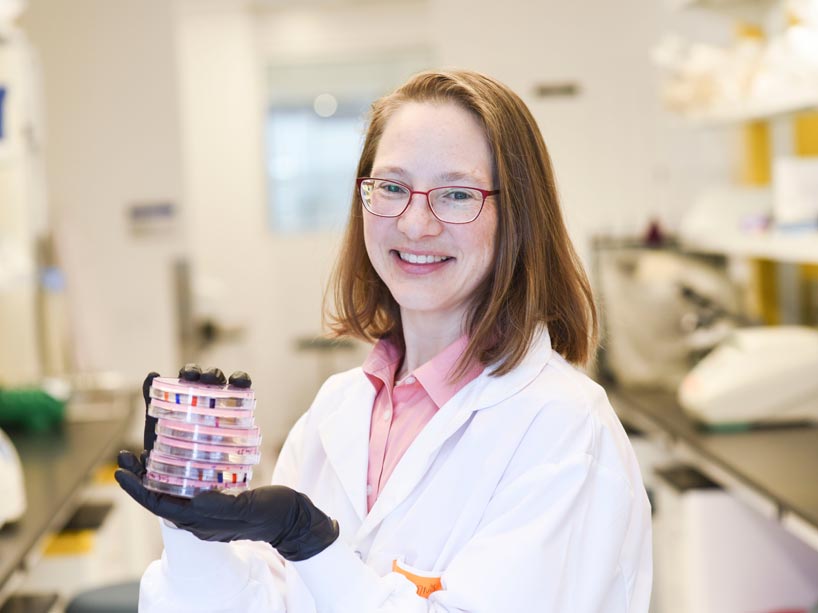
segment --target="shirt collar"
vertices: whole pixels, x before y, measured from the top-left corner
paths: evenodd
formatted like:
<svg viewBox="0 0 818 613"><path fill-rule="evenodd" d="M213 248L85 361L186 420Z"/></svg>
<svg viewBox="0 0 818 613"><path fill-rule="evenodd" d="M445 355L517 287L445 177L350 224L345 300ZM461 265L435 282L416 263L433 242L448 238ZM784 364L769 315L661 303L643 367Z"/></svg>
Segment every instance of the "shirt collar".
<svg viewBox="0 0 818 613"><path fill-rule="evenodd" d="M477 377L483 370L483 366L479 363L472 364L463 376L452 382L448 377L455 369L468 343L469 339L467 335L463 335L431 359L409 374L415 377L438 408L442 407L447 402L468 383ZM385 339L381 339L376 343L363 365L363 370L377 391L384 385L394 386L396 373L403 356L392 343Z"/></svg>
<svg viewBox="0 0 818 613"><path fill-rule="evenodd" d="M378 392L383 385L387 385L391 388L394 384L395 375L402 358L402 356L394 344L385 339L380 339L375 344L363 364L362 369Z"/></svg>
<svg viewBox="0 0 818 613"><path fill-rule="evenodd" d="M448 378L454 371L469 342L469 336L463 335L430 360L419 367L412 373L418 380L435 403L440 408L450 400L458 391L475 378L482 372L483 366L479 363L471 364L465 375L453 381Z"/></svg>

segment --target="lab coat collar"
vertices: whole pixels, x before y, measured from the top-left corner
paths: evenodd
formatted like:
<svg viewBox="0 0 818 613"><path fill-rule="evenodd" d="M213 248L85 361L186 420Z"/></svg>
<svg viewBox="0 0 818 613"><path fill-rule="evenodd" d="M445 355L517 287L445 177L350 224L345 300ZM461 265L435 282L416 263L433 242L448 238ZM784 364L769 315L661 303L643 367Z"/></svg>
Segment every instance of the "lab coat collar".
<svg viewBox="0 0 818 613"><path fill-rule="evenodd" d="M375 393L373 386L361 369L357 371L337 409L325 418L319 425L319 435L326 454L356 512L362 523L355 539L363 539L411 493L431 465L437 453L446 440L458 431L476 412L496 405L517 393L535 379L549 361L552 351L547 330L542 327L520 365L502 377L490 377L488 367L475 379L465 386L436 413L414 440L401 459L368 515L366 511L366 482L371 414Z"/></svg>

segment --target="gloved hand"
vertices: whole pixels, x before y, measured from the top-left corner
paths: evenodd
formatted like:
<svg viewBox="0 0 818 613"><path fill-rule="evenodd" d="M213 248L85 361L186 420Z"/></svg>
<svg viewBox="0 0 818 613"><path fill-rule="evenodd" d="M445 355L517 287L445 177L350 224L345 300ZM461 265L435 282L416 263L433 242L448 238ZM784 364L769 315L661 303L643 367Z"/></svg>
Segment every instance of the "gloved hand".
<svg viewBox="0 0 818 613"><path fill-rule="evenodd" d="M120 452L115 477L122 488L141 505L153 513L192 533L202 540L224 542L247 539L268 542L286 559L292 561L305 560L322 551L336 540L339 534L338 524L317 508L306 495L284 486L268 486L247 491L235 496L213 491L200 493L191 500L151 491L142 485L146 458L155 440L155 419L147 415L151 382L158 375L150 372L143 385L143 395L146 401L146 415L144 438L145 450L140 458L127 451ZM205 376L209 373L219 373L224 384L224 375L216 368L204 374L194 365L188 365L180 371L180 378L191 380L199 373L200 381L208 382ZM249 387L250 380L246 373L233 373L230 384Z"/></svg>

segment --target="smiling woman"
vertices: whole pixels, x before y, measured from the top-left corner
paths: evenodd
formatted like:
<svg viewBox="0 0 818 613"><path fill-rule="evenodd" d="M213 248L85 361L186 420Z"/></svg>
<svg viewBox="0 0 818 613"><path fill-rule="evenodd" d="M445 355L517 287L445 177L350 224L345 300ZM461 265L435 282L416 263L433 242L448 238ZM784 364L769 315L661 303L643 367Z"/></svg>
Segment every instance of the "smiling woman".
<svg viewBox="0 0 818 613"><path fill-rule="evenodd" d="M560 613L647 613L651 586L650 509L634 454L603 390L574 366L591 358L596 338L596 316L590 291L563 224L548 154L534 120L519 97L492 78L466 71L421 73L373 106L352 198L350 219L333 281L335 311L326 311L335 333L376 341L363 366L331 377L289 435L276 465L272 484L233 496L208 491L186 502L145 490L138 478L144 466L133 454L125 454L117 479L139 503L175 524L163 527L166 555L148 569L142 581L140 611L194 610L293 613L502 613L513 611ZM153 435L148 419L145 441Z"/></svg>
<svg viewBox="0 0 818 613"><path fill-rule="evenodd" d="M414 318L412 306L447 319L451 336L468 333L470 340L459 364L459 373L473 359L492 367L498 375L508 372L521 361L541 325L547 324L553 347L571 362L583 364L593 355L597 336L597 320L590 287L569 238L562 217L549 154L533 117L518 95L484 75L462 72L454 74L423 73L374 104L357 175L389 180L400 186L405 209L394 208L398 221L377 220L363 211L383 216L383 211L373 210L371 194L375 185L359 178L359 192L353 200L349 224L333 282L336 311L329 316L331 327L340 335L350 334L369 340L388 337L401 348L404 342L404 317ZM480 189L483 203L468 227L460 228L436 213L435 198L427 194L426 205L411 192L451 185ZM450 265L421 280L407 275L409 270L393 260L402 252L409 256L429 254L452 257ZM439 293L443 288L420 290L424 286L447 284L448 303ZM404 310L399 295L418 292ZM444 250L465 247L460 259ZM467 248L463 241L474 241L477 246ZM428 317L419 324L431 325Z"/></svg>

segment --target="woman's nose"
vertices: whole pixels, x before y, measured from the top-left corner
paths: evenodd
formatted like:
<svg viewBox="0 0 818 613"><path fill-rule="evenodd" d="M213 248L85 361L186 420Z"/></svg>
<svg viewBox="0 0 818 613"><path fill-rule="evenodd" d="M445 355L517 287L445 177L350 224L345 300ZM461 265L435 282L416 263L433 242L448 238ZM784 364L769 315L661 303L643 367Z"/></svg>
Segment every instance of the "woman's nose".
<svg viewBox="0 0 818 613"><path fill-rule="evenodd" d="M410 238L415 239L430 235L433 236L439 234L442 229L442 223L434 215L429 205L426 194L414 193L411 198L408 207L398 219L398 229Z"/></svg>

